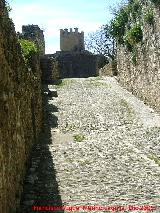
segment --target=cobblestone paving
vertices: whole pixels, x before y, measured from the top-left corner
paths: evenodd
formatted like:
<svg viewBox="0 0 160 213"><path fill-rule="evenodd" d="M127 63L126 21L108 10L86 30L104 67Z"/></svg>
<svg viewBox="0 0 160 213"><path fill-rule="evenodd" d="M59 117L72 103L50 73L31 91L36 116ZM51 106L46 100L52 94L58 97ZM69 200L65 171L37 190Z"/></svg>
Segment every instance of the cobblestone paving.
<svg viewBox="0 0 160 213"><path fill-rule="evenodd" d="M46 107L46 118L45 131L40 141L33 150L30 168L25 181L21 212L32 212L30 207L34 205L75 206L121 206L126 206L126 212L152 212L139 210L129 211L129 205L139 206L146 205L151 205L157 208L154 212L160 212L160 116L130 93L118 85L115 78L98 78L78 79L66 79L60 84L56 86L50 85L49 89L57 88L58 98L50 98ZM98 210L94 212L116 212L111 210L108 211ZM82 209L74 212L90 212ZM70 212L65 210L61 211L53 212Z"/></svg>

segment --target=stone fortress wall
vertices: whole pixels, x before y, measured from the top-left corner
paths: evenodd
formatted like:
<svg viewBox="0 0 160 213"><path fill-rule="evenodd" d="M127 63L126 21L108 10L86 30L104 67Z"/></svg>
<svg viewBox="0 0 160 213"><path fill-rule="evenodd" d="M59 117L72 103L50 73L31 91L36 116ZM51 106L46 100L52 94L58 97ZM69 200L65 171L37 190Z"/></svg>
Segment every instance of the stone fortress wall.
<svg viewBox="0 0 160 213"><path fill-rule="evenodd" d="M60 74L61 78L84 78L96 76L98 75L98 69L97 56L91 54L86 51L82 52L66 51L60 51L62 52L57 52L55 55L59 63Z"/></svg>
<svg viewBox="0 0 160 213"><path fill-rule="evenodd" d="M89 52L85 50L84 39L84 32L78 32L78 28L74 28L75 30L74 32L71 27L69 33L68 29L61 29L60 32L60 47L61 51L57 51L54 55L57 59L59 63L60 75L61 78L80 77L86 77L97 76L98 74L98 64L97 57Z"/></svg>
<svg viewBox="0 0 160 213"><path fill-rule="evenodd" d="M38 139L42 124L42 101L41 78L41 73L39 61L39 56L35 55L31 65L32 69L27 68L23 59L21 49L15 30L14 25L8 16L7 10L5 6L5 0L0 0L0 212L5 213L18 212L17 207L19 206L20 198L23 187L23 181L27 166L27 162L32 146Z"/></svg>
<svg viewBox="0 0 160 213"><path fill-rule="evenodd" d="M41 64L42 76L42 83L43 83L46 84L44 83L50 84L48 83L53 83L59 79L60 79L60 72L59 63L55 56L53 55L55 54L46 54L42 56L41 55L40 66Z"/></svg>
<svg viewBox="0 0 160 213"><path fill-rule="evenodd" d="M85 50L84 39L84 32L79 33L78 28L74 28L75 30L74 32L71 27L70 31L69 33L68 29L61 29L60 32L60 47L61 51L57 51L56 53L52 54L45 54L45 55L41 57L42 79L42 81L46 83L50 83L55 81L60 78L85 77L97 76L98 74L98 63L97 56L92 54L89 52Z"/></svg>
<svg viewBox="0 0 160 213"><path fill-rule="evenodd" d="M60 32L60 50L63 51L83 51L85 49L84 44L84 32L78 32L78 28L74 28L76 30L74 31L73 32L72 28L70 28L70 32L69 33L68 29L63 29L65 30L61 29Z"/></svg>
<svg viewBox="0 0 160 213"><path fill-rule="evenodd" d="M71 27L69 32L68 29L60 29L60 47L61 51L57 51L56 53L52 54L45 54L45 44L43 32L37 25L26 25L22 27L22 33L18 37L34 41L37 45L39 49L41 54L41 58L40 62L42 71L42 82L47 83L54 82L60 78L81 77L89 77L98 75L98 63L99 57L85 50L84 39L84 32L78 32L78 28L74 28L73 31Z"/></svg>
<svg viewBox="0 0 160 213"><path fill-rule="evenodd" d="M19 205L23 184L24 177L27 166L27 162L32 146L38 139L41 130L43 117L42 112L42 102L41 75L45 81L55 80L56 78L79 77L88 77L97 75L97 57L84 50L83 34L80 35L77 31L70 33L65 39L63 34L61 38L61 51L50 55L44 55L44 37L41 29L36 25L23 26L21 37L31 40L36 41L41 51L41 66L44 70L41 74L39 56L34 55L32 63L31 70L26 67L15 30L14 25L8 16L7 10L5 6L5 0L0 0L0 191L0 212L7 213L16 212ZM146 25L143 26L143 46L138 47L137 65L132 65L131 54L124 46L118 46L117 53L118 78L121 84L131 91L136 95L152 106L158 111L160 111L160 12L160 8L154 7L154 26ZM72 46L66 46L68 41Z"/></svg>
<svg viewBox="0 0 160 213"><path fill-rule="evenodd" d="M39 50L40 54L40 55L44 55L45 53L45 42L44 37L43 30L40 29L38 25L23 25L22 28L22 33L18 36L24 39L34 41L37 46Z"/></svg>
<svg viewBox="0 0 160 213"><path fill-rule="evenodd" d="M145 15L150 8L153 8L154 22L151 24L145 22L142 27L143 37L142 44L137 44L137 53L136 64L133 64L132 60L133 56L131 52L127 50L127 48L122 45L118 45L117 50L117 59L118 77L120 84L126 88L141 99L147 104L154 108L156 111L160 112L160 6L156 5L148 0L144 1L138 0L142 5L142 9Z"/></svg>

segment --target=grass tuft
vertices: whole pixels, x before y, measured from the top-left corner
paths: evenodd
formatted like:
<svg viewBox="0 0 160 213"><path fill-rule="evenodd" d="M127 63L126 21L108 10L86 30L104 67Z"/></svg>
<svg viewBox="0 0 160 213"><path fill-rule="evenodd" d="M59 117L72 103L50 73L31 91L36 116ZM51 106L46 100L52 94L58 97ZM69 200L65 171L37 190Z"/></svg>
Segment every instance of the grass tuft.
<svg viewBox="0 0 160 213"><path fill-rule="evenodd" d="M83 142L81 141L85 140L85 136L81 134L78 134L73 136L74 137L74 141L79 142Z"/></svg>

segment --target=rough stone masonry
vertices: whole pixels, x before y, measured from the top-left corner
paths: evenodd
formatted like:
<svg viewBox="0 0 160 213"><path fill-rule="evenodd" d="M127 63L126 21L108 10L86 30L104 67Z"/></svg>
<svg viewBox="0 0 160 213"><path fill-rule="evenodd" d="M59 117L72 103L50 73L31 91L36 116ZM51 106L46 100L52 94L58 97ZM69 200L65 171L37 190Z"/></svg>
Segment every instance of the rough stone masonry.
<svg viewBox="0 0 160 213"><path fill-rule="evenodd" d="M141 21L143 24L142 28L143 36L142 44L137 44L137 60L136 64L133 64L132 59L133 55L127 48L122 45L118 45L117 52L117 59L118 77L119 81L122 85L144 101L152 107L156 108L156 111L160 112L160 5L156 5L149 0L143 1L137 0L140 2L144 15L148 11L152 9L154 16L154 21L152 25L147 23L142 20Z"/></svg>
<svg viewBox="0 0 160 213"><path fill-rule="evenodd" d="M85 50L84 41L84 32L78 32L78 27L77 29L76 27L74 32L71 27L70 31L67 30L69 29L61 29L60 32L60 47L61 51L57 51L56 53L52 54L48 54L44 55L41 59L41 66L43 74L42 75L42 80L49 83L54 81L58 78L83 77L97 76L98 74L98 57L89 52ZM58 65L57 67L57 63L58 61Z"/></svg>
<svg viewBox="0 0 160 213"><path fill-rule="evenodd" d="M29 70L25 65L20 46L13 24L8 15L4 0L0 0L0 195L0 212L6 213L15 212L20 200L23 184L23 180L26 170L28 157L32 146L36 141L40 132L42 124L42 109L41 74L39 62L39 57L35 55L32 64L33 70Z"/></svg>

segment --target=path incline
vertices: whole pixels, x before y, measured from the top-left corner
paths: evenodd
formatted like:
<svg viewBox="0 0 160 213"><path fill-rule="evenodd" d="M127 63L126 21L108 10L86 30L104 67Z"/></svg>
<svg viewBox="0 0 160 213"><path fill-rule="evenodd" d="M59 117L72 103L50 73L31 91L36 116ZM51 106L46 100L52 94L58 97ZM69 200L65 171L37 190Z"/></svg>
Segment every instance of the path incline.
<svg viewBox="0 0 160 213"><path fill-rule="evenodd" d="M114 78L98 78L76 79L65 79L58 86L49 85L50 90L56 87L58 93L58 97L49 99L46 105L46 119L45 130L40 141L36 146L33 151L30 168L26 178L26 182L24 188L24 196L22 202L22 206L23 212L31 212L31 206L35 205L74 206L115 206L119 205L123 206L136 205L153 205L158 209L153 212L160 212L159 206L160 202L160 116L130 93L118 85ZM77 212L89 212L86 210L74 211ZM68 212L64 210L55 212ZM95 212L103 212L105 211L99 210ZM133 211L136 212L144 212L142 211Z"/></svg>

